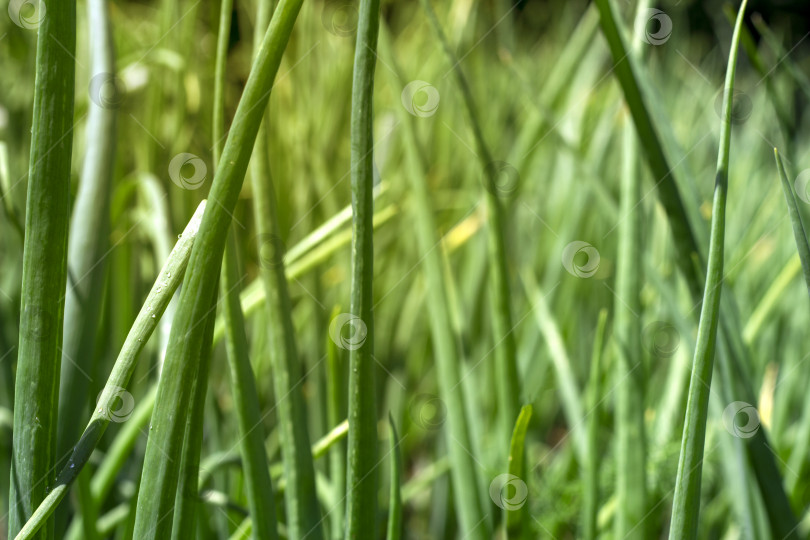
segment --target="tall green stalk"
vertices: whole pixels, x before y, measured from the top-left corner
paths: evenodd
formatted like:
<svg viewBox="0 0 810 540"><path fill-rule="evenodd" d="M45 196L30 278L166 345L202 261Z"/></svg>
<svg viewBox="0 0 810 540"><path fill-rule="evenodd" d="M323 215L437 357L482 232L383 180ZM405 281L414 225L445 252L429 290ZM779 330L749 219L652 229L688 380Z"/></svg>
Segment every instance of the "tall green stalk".
<svg viewBox="0 0 810 540"><path fill-rule="evenodd" d="M685 417L685 421L673 504L670 539L691 539L697 537L698 519L700 508L700 491L706 424L720 307L723 275L725 223L731 127L732 100L740 33L747 0L743 0L734 29L724 85L723 111L715 183L707 274Z"/></svg>
<svg viewBox="0 0 810 540"><path fill-rule="evenodd" d="M191 387L198 373L197 364L204 360L205 320L213 304L216 293L225 241L233 210L237 201L264 110L285 48L303 0L283 0L277 8L253 65L235 115L209 195L209 201L191 257L190 266L195 269L186 276L172 330L152 419L152 430L148 440L134 526L134 537L141 539L169 537L172 525L169 518L173 508L179 475L178 466L180 462L191 397Z"/></svg>
<svg viewBox="0 0 810 540"><path fill-rule="evenodd" d="M74 57L76 37L76 0L50 2L38 31L32 129L26 208L22 276L20 335L16 377L8 532L10 537L15 536L47 494L55 476L58 402L63 315L67 268L66 250L68 233L74 94ZM40 534L43 539L54 535L51 523Z"/></svg>
<svg viewBox="0 0 810 540"><path fill-rule="evenodd" d="M516 352L510 303L511 296L505 246L505 219L498 182L499 169L493 158L484 138L477 111L467 80L448 42L429 0L420 0L432 27L443 48L462 95L469 122L476 142L476 151L484 172L484 185L488 211L489 293L492 309L490 314L493 330L493 338L495 345L496 381L501 429L503 434L504 448L508 448L508 443L520 406L520 387L516 359Z"/></svg>
<svg viewBox="0 0 810 540"><path fill-rule="evenodd" d="M272 369L282 456L285 463L285 504L287 512L287 527L291 538L306 536L315 540L322 537L321 517L316 492L314 466L309 450L310 440L307 428L307 411L302 389L303 377L292 317L292 305L287 281L283 242L279 225L275 187L272 179L268 153L268 116L266 112L255 141L251 164L251 181L260 265L260 274L264 290L270 348L269 352ZM269 0L259 0L257 7L254 53L259 54L259 37L266 26L270 11Z"/></svg>
<svg viewBox="0 0 810 540"><path fill-rule="evenodd" d="M617 538L643 539L648 536L642 523L647 512L646 491L646 450L644 420L644 401L645 371L641 354L640 323L641 304L640 299L641 267L641 207L640 172L638 168L636 132L629 119L623 127L624 145L621 196L621 214L624 218L619 225L619 244L616 293L618 298L614 305L616 356L616 405L617 439L616 443L618 507L615 523Z"/></svg>
<svg viewBox="0 0 810 540"><path fill-rule="evenodd" d="M348 404L349 432L348 436L346 534L347 539L375 537L377 498L376 488L377 442L377 422L375 386L373 301L372 292L373 266L373 97L380 4L379 0L361 0L353 69L351 124L351 182L353 217L351 297L351 312L367 329L365 341L350 349L349 400Z"/></svg>

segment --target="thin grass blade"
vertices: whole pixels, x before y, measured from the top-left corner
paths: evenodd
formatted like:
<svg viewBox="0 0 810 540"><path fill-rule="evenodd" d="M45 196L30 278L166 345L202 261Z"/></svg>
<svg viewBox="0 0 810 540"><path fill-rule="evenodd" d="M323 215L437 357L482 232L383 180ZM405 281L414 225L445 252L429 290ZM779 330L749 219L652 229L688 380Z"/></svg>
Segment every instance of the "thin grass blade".
<svg viewBox="0 0 810 540"><path fill-rule="evenodd" d="M720 310L720 297L722 289L724 258L725 220L727 195L732 103L734 83L741 28L747 0L743 0L736 21L727 68L724 88L723 111L715 183L707 276L689 390L673 505L670 539L691 539L697 537L700 502L700 490L706 426L708 415L708 405Z"/></svg>

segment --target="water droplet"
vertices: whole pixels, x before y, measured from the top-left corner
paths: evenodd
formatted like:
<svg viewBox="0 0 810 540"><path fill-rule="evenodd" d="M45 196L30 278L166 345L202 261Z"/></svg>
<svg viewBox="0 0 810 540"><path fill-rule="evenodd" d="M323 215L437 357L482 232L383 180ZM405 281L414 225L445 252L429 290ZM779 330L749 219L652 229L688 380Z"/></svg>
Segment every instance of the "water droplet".
<svg viewBox="0 0 810 540"><path fill-rule="evenodd" d="M152 317L154 320L156 317L156 316L153 312Z"/></svg>
<svg viewBox="0 0 810 540"><path fill-rule="evenodd" d="M182 233L180 234L178 234L178 239L181 239L182 237Z"/></svg>

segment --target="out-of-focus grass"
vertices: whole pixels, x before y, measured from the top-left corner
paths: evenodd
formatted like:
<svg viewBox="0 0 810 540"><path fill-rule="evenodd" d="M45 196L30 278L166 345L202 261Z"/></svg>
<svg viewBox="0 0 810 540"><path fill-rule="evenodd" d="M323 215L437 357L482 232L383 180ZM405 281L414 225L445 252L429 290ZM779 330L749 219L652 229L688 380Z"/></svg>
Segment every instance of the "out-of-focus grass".
<svg viewBox="0 0 810 540"><path fill-rule="evenodd" d="M377 509L371 516L380 535L387 530L391 478L402 482L402 531L409 537L456 538L476 527L507 532L503 516L518 515L523 537L610 535L621 516L636 516L630 482L618 453L645 447L643 515L621 529L661 537L668 533L698 317L709 234L722 88L732 29L719 4L655 4L635 22L636 3L606 2L615 14L615 36L640 54L615 58L598 7L583 3L431 2L458 65L449 62L419 2L383 2L373 98L373 348L367 366L376 386L377 432ZM807 86L808 50L798 13L787 4L780 9L753 4L746 19L733 99L719 340L703 449L698 538L781 538L772 522L775 487L789 495L800 537L808 535L810 409L805 396L810 367L804 344L810 309L782 187L775 179L772 150L778 146L799 217L809 215ZM351 301L350 127L353 59L356 51L357 4L314 0L304 2L275 81L250 170L231 212L247 343L276 500L262 503L276 510L282 537L292 520L280 492L285 490L281 407L291 399L275 378L283 344L269 328L284 315L296 342L293 365L303 380L291 383L307 413L298 426L315 442L344 420L355 325L331 325ZM91 411L168 249L212 184L214 73L220 3L173 0L159 3L109 3L123 101L115 104L118 121L106 250L98 283L101 309L85 392L60 391ZM0 292L0 517L8 510L13 377L19 375L22 242L13 222L25 216L36 34L4 16L0 22L0 144ZM147 422L163 357L166 316L141 355L119 407L133 407L125 424L108 429L86 467L100 535L126 537L132 526L149 426ZM200 444L204 507L194 518L202 538L248 537L250 526L242 512L253 507L239 452L242 435L224 342L214 341ZM228 131L250 69L255 34L263 34L269 2L234 2L225 69L223 130ZM344 536L346 447L339 440L314 462L315 509L326 537ZM79 9L71 193L76 202L82 166L89 155L90 68L88 21ZM505 461L517 412L504 432L507 403L532 405L520 474ZM494 311L492 279L505 281L509 313L518 385L509 396L501 310ZM482 138L497 167L487 170L453 71L459 68L466 76ZM491 172L502 211L503 253L493 276ZM623 183L625 135L637 136L636 187ZM262 274L287 279L289 303L266 297ZM379 474L395 462L385 420L389 412L398 433L401 475ZM63 502L71 537L80 538L78 493ZM625 64L633 68L639 96L628 108ZM628 385L637 360L643 365L643 393ZM169 166L180 153L194 154L178 177ZM89 418L59 416L79 433ZM262 182L258 157L270 165L272 184ZM259 202L275 197L271 220ZM650 124L639 135L641 105Z"/></svg>

